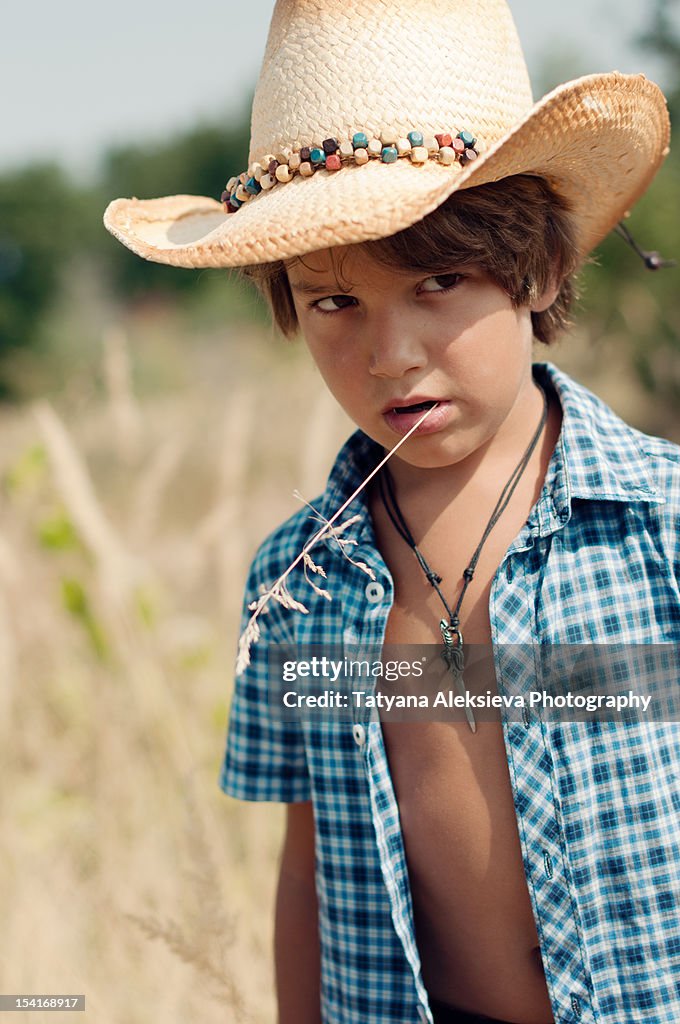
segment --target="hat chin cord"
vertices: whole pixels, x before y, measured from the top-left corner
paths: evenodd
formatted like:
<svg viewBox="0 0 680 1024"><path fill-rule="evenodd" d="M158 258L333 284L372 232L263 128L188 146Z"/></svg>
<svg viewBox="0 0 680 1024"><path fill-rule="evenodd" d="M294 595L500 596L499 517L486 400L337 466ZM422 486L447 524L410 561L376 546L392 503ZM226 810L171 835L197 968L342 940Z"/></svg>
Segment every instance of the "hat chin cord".
<svg viewBox="0 0 680 1024"><path fill-rule="evenodd" d="M661 269L672 268L677 265L677 261L673 260L667 260L655 251L645 251L638 245L630 231L621 221L614 230L633 250L642 260L648 270L655 271Z"/></svg>

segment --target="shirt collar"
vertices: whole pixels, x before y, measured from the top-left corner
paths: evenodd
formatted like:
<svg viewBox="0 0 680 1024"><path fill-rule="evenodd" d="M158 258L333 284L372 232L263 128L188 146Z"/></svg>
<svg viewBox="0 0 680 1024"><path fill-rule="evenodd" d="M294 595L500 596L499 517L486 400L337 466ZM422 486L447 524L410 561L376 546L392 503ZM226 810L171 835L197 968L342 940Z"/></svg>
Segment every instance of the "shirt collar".
<svg viewBox="0 0 680 1024"><path fill-rule="evenodd" d="M560 402L563 414L562 428L546 477L546 486L550 488L555 504L563 508L575 499L657 503L663 503L664 499L656 487L650 471L650 461L643 446L644 436L625 423L601 400L550 363L536 363L533 376L546 388L552 388Z"/></svg>

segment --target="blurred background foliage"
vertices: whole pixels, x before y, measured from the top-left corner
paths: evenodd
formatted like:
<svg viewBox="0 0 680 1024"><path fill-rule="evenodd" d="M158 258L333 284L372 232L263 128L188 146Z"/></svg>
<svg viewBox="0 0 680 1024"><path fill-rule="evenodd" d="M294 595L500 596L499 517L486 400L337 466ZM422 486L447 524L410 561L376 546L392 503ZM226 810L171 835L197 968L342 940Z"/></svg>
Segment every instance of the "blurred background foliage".
<svg viewBox="0 0 680 1024"><path fill-rule="evenodd" d="M282 809L228 801L215 785L224 738L243 582L250 555L266 533L299 507L293 488L313 500L350 425L327 393L302 349L268 337L261 302L225 271L184 271L144 262L116 242L102 227L102 210L114 196L150 197L181 192L218 196L227 178L247 165L248 116L245 110L211 123L177 134L166 143L111 148L90 180L77 180L57 165L41 163L0 174L0 735L3 836L0 845L4 991L84 992L98 1024L147 1024L149 1004L166 1024L187 1020L265 1023L274 1019L271 951L276 867L283 826ZM637 426L680 440L679 270L650 273L621 239L609 237L585 272L576 330L546 355L568 368ZM680 259L678 147L629 223L641 246ZM664 57L672 117L680 118L680 40L667 17L674 0L655 0L641 45ZM559 53L547 63L537 93L579 72L579 56Z"/></svg>
<svg viewBox="0 0 680 1024"><path fill-rule="evenodd" d="M639 258L614 235L610 235L599 248L596 265L587 269L584 275L583 306L591 336L595 338L614 331L624 343L622 357L629 361L640 384L658 403L657 429L661 429L664 422L676 422L680 399L680 302L679 271L677 267L656 272L642 271ZM680 151L676 142L652 187L636 206L628 224L642 249L659 251L663 257L680 261ZM663 57L667 70L666 93L673 129L680 123L680 37L670 17L673 0L656 0L650 6L648 27L638 40L640 48Z"/></svg>
<svg viewBox="0 0 680 1024"><path fill-rule="evenodd" d="M131 145L106 152L95 181L78 184L56 165L34 165L0 176L0 398L14 400L59 389L72 371L75 361L86 357L91 332L100 322L162 310L184 327L215 329L221 324L265 319L259 299L223 271L186 272L142 261L120 246L102 227L101 215L108 201L115 196L151 197L182 192L218 196L226 179L246 166L249 128L247 103L226 132L221 124L203 124L160 145ZM676 411L680 397L680 306L677 270L650 273L620 239L610 235L596 254L596 263L584 271L579 319L596 352L600 339L616 337L616 358L629 366L641 388L654 397L659 414L656 430ZM658 250L666 257L680 257L680 223L677 215L680 190L680 148L676 148L628 222L642 248ZM640 48L661 56L667 67L667 90L673 119L680 117L680 39L668 13L672 0L657 0L650 5L647 29L637 42Z"/></svg>

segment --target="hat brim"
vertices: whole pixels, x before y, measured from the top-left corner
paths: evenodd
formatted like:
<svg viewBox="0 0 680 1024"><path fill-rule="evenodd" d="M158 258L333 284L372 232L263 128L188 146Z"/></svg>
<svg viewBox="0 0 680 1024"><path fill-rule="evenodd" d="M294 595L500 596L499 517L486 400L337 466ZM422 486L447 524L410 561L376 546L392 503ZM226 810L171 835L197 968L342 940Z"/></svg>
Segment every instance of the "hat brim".
<svg viewBox="0 0 680 1024"><path fill-rule="evenodd" d="M318 169L311 178L296 178L259 195L229 216L215 199L182 195L150 200L117 199L108 206L103 219L108 230L133 252L151 261L188 268L235 267L280 260L339 245L353 244L391 235L413 224L435 209L455 191L522 173L545 177L572 208L578 250L584 257L621 219L646 190L668 151L670 124L665 100L659 88L643 76L614 73L588 76L558 87L533 106L523 121L470 164L445 166L433 161L415 167L407 157L389 165L376 160L362 166L347 166L337 173Z"/></svg>

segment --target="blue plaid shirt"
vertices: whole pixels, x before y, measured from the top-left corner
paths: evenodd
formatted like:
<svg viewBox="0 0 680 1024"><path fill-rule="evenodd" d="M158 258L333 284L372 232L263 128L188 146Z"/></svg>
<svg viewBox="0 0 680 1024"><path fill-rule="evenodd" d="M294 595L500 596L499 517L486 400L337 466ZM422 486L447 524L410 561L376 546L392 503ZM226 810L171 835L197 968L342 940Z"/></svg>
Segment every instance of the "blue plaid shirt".
<svg viewBox="0 0 680 1024"><path fill-rule="evenodd" d="M680 1023L680 723L644 720L633 722L571 721L551 723L536 718L502 723L524 865L555 1021L561 1024L671 1024ZM400 821L379 720L356 711L356 721L286 719L269 714L267 644L382 643L394 587L376 545L369 512L360 495L348 513L358 514L351 557L368 562L378 578L373 583L340 554L336 543L320 541L314 557L327 570L333 601L316 596L295 573L290 588L310 608L307 616L273 605L261 619L262 639L252 648L252 665L236 680L221 787L233 797L249 800L314 802L320 935L322 952L322 1013L327 1024L407 1024L432 1020L421 972ZM550 364L536 364L535 377L558 394L564 421L539 500L493 577L489 607L494 653L505 645L598 644L677 644L680 640L680 449L668 442L643 435L626 425L601 401ZM247 602L279 577L319 526L303 509L270 536L257 553L247 585ZM359 431L342 448L317 508L329 519L383 453ZM495 663L499 691L504 683L501 658Z"/></svg>

